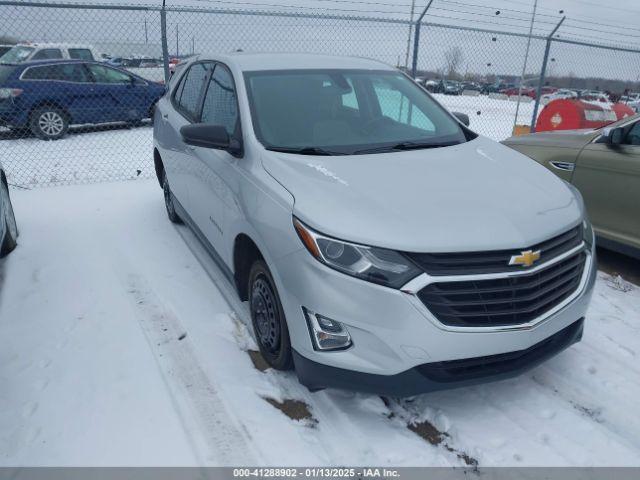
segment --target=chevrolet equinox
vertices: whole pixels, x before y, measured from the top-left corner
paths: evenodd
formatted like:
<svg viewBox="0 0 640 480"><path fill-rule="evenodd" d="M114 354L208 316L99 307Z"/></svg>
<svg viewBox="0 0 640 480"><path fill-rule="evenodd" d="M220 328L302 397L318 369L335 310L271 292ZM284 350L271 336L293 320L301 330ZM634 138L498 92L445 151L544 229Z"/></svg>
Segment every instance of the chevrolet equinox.
<svg viewBox="0 0 640 480"><path fill-rule="evenodd" d="M333 387L401 396L516 376L579 341L596 274L594 235L578 191L526 156L472 132L464 115L450 113L404 73L373 60L314 55L241 53L194 58L177 70L156 108L154 123L154 161L170 221L185 223L194 231L249 306L256 341L265 360L275 369L294 369L301 382L312 390Z"/></svg>

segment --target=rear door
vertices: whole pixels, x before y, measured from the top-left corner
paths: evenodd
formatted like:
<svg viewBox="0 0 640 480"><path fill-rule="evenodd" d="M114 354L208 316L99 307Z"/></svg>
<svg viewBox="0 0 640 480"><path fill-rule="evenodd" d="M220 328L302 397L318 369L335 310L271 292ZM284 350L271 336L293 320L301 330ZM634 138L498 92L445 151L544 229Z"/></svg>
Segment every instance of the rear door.
<svg viewBox="0 0 640 480"><path fill-rule="evenodd" d="M195 174L191 183L191 209L195 220L206 237L219 254L224 257L224 237L228 221L234 214L238 207L234 200L233 185L237 175L235 167L236 159L226 151L208 148L194 147L192 152ZM208 84L204 97L200 123L224 126L230 138L241 138L237 98L232 73L223 65L217 64Z"/></svg>
<svg viewBox="0 0 640 480"><path fill-rule="evenodd" d="M202 104L202 100L207 82L213 70L214 63L210 62L199 62L189 66L169 98L170 106L162 105L160 112L160 124L157 130L162 132L162 142L164 149L162 156L171 189L179 202L194 220L196 220L192 210L192 198L191 191L197 180L195 180L198 174L194 160L194 148L183 143L180 130L183 126L199 122ZM203 227L196 221L200 229Z"/></svg>
<svg viewBox="0 0 640 480"><path fill-rule="evenodd" d="M71 116L71 122L75 124L87 123L91 121L92 114L96 101L96 96L91 79L84 65L80 63L54 63L56 64L29 67L21 74L21 81L29 83L32 87L29 94L37 97L32 101L52 100L59 104L68 111Z"/></svg>
<svg viewBox="0 0 640 480"><path fill-rule="evenodd" d="M605 238L640 248L640 216L637 209L640 204L640 120L627 125L624 145L613 146L603 143L592 143L587 145L579 155L573 178L573 182L583 195L591 220L598 234Z"/></svg>

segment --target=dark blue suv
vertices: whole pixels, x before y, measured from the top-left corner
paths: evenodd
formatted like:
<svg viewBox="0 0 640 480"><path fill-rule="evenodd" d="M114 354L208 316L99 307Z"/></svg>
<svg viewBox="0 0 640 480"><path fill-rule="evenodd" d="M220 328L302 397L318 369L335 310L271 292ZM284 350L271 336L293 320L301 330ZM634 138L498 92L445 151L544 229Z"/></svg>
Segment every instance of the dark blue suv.
<svg viewBox="0 0 640 480"><path fill-rule="evenodd" d="M65 135L70 124L95 124L111 122L126 122L133 125L138 124L145 118L152 118L155 104L165 91L164 85L144 79L127 71L96 62L72 60L47 60L18 64L0 64L0 124L16 131L31 131L37 137L48 140L58 139Z"/></svg>

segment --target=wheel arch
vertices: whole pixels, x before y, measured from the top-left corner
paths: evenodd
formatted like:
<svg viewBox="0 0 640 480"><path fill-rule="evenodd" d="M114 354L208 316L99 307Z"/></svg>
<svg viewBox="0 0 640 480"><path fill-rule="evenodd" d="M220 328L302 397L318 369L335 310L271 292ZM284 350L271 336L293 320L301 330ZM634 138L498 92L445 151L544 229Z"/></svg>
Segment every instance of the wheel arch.
<svg viewBox="0 0 640 480"><path fill-rule="evenodd" d="M235 238L233 248L233 276L237 291L242 301L248 300L248 290L249 276L253 263L257 260L267 261L257 245L250 236L245 233L240 233Z"/></svg>
<svg viewBox="0 0 640 480"><path fill-rule="evenodd" d="M41 99L34 103L31 107L29 111L29 115L28 119L30 123L34 112L39 108L45 106L55 107L61 110L66 116L68 123L71 124L73 120L73 118L69 110L60 102L54 99Z"/></svg>

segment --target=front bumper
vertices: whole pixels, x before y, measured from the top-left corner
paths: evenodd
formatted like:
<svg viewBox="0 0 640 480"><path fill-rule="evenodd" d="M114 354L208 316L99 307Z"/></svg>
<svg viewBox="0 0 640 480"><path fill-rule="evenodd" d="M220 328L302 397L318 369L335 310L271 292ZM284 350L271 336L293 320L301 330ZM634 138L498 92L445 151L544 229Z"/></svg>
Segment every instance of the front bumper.
<svg viewBox="0 0 640 480"><path fill-rule="evenodd" d="M542 354L528 355L515 362L502 357L503 364L495 371L478 367L479 376L443 381L440 374L434 374L436 366L451 369L454 361L478 361L484 365L486 359L495 366L496 355L525 352L580 321L585 317L595 281L596 271L595 251L587 252L589 258L584 274L585 280L572 300L540 321L508 329L451 329L444 327L417 299L414 293L383 287L344 275L321 264L303 249L277 261L275 266L281 299L287 318L297 373L301 382L311 388L334 387L407 395L513 376L541 362L580 339L582 326L562 342L555 343L556 348L545 348ZM342 323L347 327L353 341L353 346L344 351L322 352L314 350L303 312L303 307Z"/></svg>
<svg viewBox="0 0 640 480"><path fill-rule="evenodd" d="M582 339L584 319L580 319L557 333L525 350L508 353L462 360L427 363L397 374L388 376L364 373L327 366L310 360L294 351L294 363L299 380L312 391L329 387L339 388L390 396L405 397L433 391L463 387L515 377L540 364Z"/></svg>

